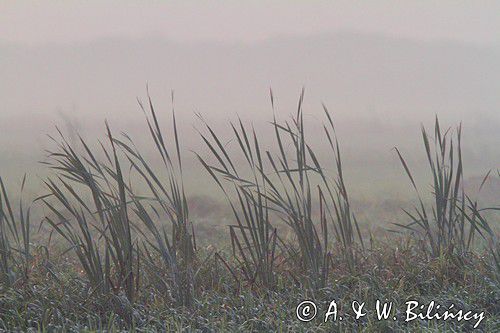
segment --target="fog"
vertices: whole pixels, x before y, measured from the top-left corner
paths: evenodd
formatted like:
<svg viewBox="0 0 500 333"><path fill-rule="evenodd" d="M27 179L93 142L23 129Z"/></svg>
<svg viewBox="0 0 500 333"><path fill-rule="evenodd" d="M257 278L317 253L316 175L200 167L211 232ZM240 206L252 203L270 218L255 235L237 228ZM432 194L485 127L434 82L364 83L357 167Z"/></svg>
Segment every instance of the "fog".
<svg viewBox="0 0 500 333"><path fill-rule="evenodd" d="M149 6L129 2L125 5L75 2L25 5L1 3L0 15L0 171L15 178L27 171L34 174L44 173L37 161L43 158L43 150L52 146L46 134L55 133L54 126L58 125L65 131L77 130L87 137L102 137L104 119L108 119L117 132L124 130L145 141L146 129L136 98L146 99L146 85L165 122L169 119L171 90L175 90L175 108L179 116L186 149L203 149L194 127L200 126L194 113L200 113L208 121L223 131L227 120L240 116L251 123L266 137L271 111L269 88L275 93L279 117L284 118L295 111L301 88L306 90L305 111L307 121L313 124L322 121L322 103L328 106L334 116L352 180L356 178L359 191L393 190L389 180L406 181L392 149L398 145L417 166L425 158L420 143L420 123L431 125L437 114L446 126L464 125L464 144L469 177L479 176L500 165L498 146L500 139L500 51L498 10L492 10L498 3L485 6L444 1L437 5L426 2L371 2L365 5L348 2L289 3L276 1L269 4L210 3L183 5L179 2L153 3ZM198 169L194 178L199 182Z"/></svg>

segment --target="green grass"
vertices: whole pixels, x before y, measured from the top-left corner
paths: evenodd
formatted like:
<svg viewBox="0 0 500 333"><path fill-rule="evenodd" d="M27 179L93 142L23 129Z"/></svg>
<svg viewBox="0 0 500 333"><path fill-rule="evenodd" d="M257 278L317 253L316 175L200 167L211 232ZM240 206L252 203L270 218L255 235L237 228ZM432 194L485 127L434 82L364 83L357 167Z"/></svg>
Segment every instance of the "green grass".
<svg viewBox="0 0 500 333"><path fill-rule="evenodd" d="M302 93L295 115L287 121L280 121L275 113L268 130L275 133L274 145L264 147L256 129L240 120L230 124L231 138L220 135L203 119L200 137L207 149L196 153L201 164L222 192L232 215L225 231L217 237L218 243L201 247L196 242L205 235L197 233L190 215L188 195L184 185L183 150L174 110L171 114L171 130L165 131L149 96L147 106L141 103L151 141L161 165L148 161L127 134L115 135L106 122L105 139L95 149L82 138L78 142L68 141L61 133L44 164L52 175L45 180L46 194L36 199L29 210L22 201L13 208L6 188L0 179L0 268L1 272L0 328L5 330L34 331L321 331L470 331L472 323L464 321L414 321L406 325L401 310L407 300L434 301L444 306L453 303L458 309L484 311L486 318L478 329L486 332L500 330L500 274L497 235L486 218L498 207L483 208L464 192L460 127L456 132L442 131L436 118L434 139L423 128L422 135L431 173L431 204L425 201L408 165L398 149L397 154L418 196L415 210L402 212L397 236L389 231L382 237L370 237L357 220L344 176L341 147L330 112L324 107L324 141L329 147L329 153L316 154L316 142L309 142L302 109ZM377 321L373 314L356 320L351 313L346 313L343 321L325 322L320 319L333 298L342 305L343 310L354 300L366 303L366 308L374 308L377 299L394 302L397 320ZM295 307L304 299L315 300L321 314L309 323L300 322L295 315ZM38 223L45 234L33 243L34 217L41 216ZM485 250L476 246L481 242L490 246Z"/></svg>
<svg viewBox="0 0 500 333"><path fill-rule="evenodd" d="M71 264L61 260L53 262L53 269L58 272L58 280L47 275L43 267L36 267L31 284L5 292L0 301L2 328L25 330L32 328L43 330L99 330L112 328L117 331L133 328L138 331L164 330L169 331L317 331L321 332L362 330L368 332L378 332L387 330L412 332L432 328L432 331L469 331L470 325L453 322L422 321L405 324L402 320L376 321L372 316L356 322L351 316L341 323L325 322L319 317L308 323L299 322L295 317L295 307L305 298L313 298L324 313L332 298L346 306L353 300L364 300L367 308L373 308L376 299L395 302L399 308L405 308L401 304L410 298L425 302L433 300L441 304L454 303L461 307L485 312L486 320L480 328L485 332L494 332L500 325L499 306L500 288L491 275L486 257L470 256L465 259L465 266L455 257L426 260L418 247L408 246L402 242L393 245L377 243L356 271L350 271L337 262L330 273L333 277L328 286L311 295L291 277L285 274L278 274L275 289L239 287L221 262L213 258L202 272L203 276L196 284L201 289L192 307L177 306L148 283L142 283L135 304L129 303L126 298L111 294L89 297L88 289L85 282ZM205 254L206 249L200 249L201 255Z"/></svg>

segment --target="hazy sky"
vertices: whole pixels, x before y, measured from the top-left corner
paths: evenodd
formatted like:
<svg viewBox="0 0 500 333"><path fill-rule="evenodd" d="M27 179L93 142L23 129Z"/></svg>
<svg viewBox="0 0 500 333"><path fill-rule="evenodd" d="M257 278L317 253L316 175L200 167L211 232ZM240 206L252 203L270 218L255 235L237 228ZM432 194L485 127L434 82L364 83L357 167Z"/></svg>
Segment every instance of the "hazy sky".
<svg viewBox="0 0 500 333"><path fill-rule="evenodd" d="M442 39L481 44L500 44L500 1L463 1L457 0L421 1L290 1L80 1L24 1L0 0L0 41L30 44L53 42L62 43L85 41L109 37L142 37L150 35L160 36L179 41L224 41L251 42L283 35L304 35L345 31L373 33L425 40Z"/></svg>
<svg viewBox="0 0 500 333"><path fill-rule="evenodd" d="M387 183L387 161L396 158L391 149L395 144L410 152L420 134L418 123L432 122L436 114L449 126L463 120L467 127L470 163L479 174L497 165L500 118L500 1L423 0L309 1L70 1L28 1L0 0L0 171L23 174L28 166L35 168L55 124L68 129L74 128L91 137L102 134L103 121L106 117L118 131L124 129L133 136L144 137L143 120L135 96L144 97L147 82L158 110L170 110L170 89L175 90L175 106L179 113L186 139L198 144L200 140L191 127L197 122L193 112L199 112L211 121L223 124L237 114L263 125L270 115L269 87L273 88L280 117L294 112L300 88L306 87L305 111L310 121L322 116L321 102L325 102L335 115L347 160L356 167L369 169L368 175L378 174L377 189Z"/></svg>

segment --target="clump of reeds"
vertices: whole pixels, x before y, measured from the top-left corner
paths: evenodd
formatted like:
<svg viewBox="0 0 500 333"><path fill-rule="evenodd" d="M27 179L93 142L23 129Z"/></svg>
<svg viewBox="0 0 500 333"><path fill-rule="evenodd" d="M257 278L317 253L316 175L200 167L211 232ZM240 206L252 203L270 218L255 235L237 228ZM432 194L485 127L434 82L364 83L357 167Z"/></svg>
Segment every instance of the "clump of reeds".
<svg viewBox="0 0 500 333"><path fill-rule="evenodd" d="M494 263L496 270L497 275L497 279L500 283L500 243L495 234L493 234L492 241L491 239L490 246L491 252L493 257ZM500 211L500 204L499 206L491 208L492 209L496 211ZM498 177L500 177L500 170L497 170Z"/></svg>
<svg viewBox="0 0 500 333"><path fill-rule="evenodd" d="M239 262L245 279L252 284L259 282L270 288L275 284L274 272L278 240L276 228L271 224L269 200L266 193L266 184L262 154L257 136L254 130L248 130L240 119L237 125L231 123L231 127L238 142L238 148L243 155L250 172L249 178L245 173L242 166L236 167L218 136L209 125L205 123L208 135L200 134L203 140L217 161L217 166L211 165L198 154L199 160L222 190L230 205L235 219L235 224L229 225L231 243L234 257ZM223 180L229 181L231 185L229 189L223 184Z"/></svg>
<svg viewBox="0 0 500 333"><path fill-rule="evenodd" d="M47 163L57 174L54 179L49 179L45 182L50 194L41 198L52 214L47 216L46 220L58 234L64 238L76 254L93 292L108 293L112 291L116 293L124 292L130 302L135 299L139 271L138 267L137 244L132 237L132 223L129 217L127 186L124 179L122 168L109 126L106 124L108 139L108 145L101 144L101 153L105 156L104 161L100 161L84 140L80 138L81 147L75 147L66 140L62 133L58 145L58 150L49 154L50 159ZM84 152L80 153L78 148L82 148Z"/></svg>
<svg viewBox="0 0 500 333"><path fill-rule="evenodd" d="M488 244L489 252L491 253L493 269L494 270L496 279L500 282L500 243L497 234L490 229L488 231L489 240L488 238ZM496 206L488 207L479 209L476 204L471 207L473 214L485 224L487 225L486 221L481 213L488 211L493 212L500 212L500 205ZM490 177L491 169L486 175L481 184L480 189L484 185L486 181ZM500 177L500 170L497 170L497 176Z"/></svg>
<svg viewBox="0 0 500 333"><path fill-rule="evenodd" d="M306 284L314 288L324 287L327 282L329 269L332 262L330 248L332 241L329 236L329 225L333 225L333 233L342 253L334 253L344 259L350 269L354 268L356 257L356 237L362 245L360 230L352 212L344 180L340 151L331 116L326 108L327 125L323 127L332 152L332 158L337 170L334 181L328 176L306 138L302 107L304 95L302 91L299 101L296 115L291 122L279 123L275 115L272 124L278 149L278 154L262 149L254 129L247 129L240 119L237 125L231 124L238 147L247 162L250 172L250 177L237 167L229 153L213 130L207 125L209 136L201 135L214 159L214 165L199 156L201 162L222 189L229 201L238 224L229 228L234 252L238 254L247 275L260 277L263 282L269 281L267 277L272 275L277 243L290 260L299 264L307 279ZM292 228L299 248L292 243L284 244L280 239L270 221L270 211ZM232 199L222 184L222 180L230 181L236 191L237 205L233 204ZM271 101L274 111L274 99L271 92ZM291 153L284 149L288 146L292 147ZM319 202L319 208L314 207L314 201Z"/></svg>
<svg viewBox="0 0 500 333"><path fill-rule="evenodd" d="M94 292L109 293L125 293L129 301L133 302L138 291L142 260L162 290L169 293L177 304L189 306L193 301L194 264L196 247L189 216L187 201L182 180L182 163L176 121L173 113L173 127L175 150L175 157L169 152L150 98L148 111L140 104L145 113L147 124L155 147L161 157L166 175L154 170L126 134L122 140L114 137L106 123L108 145L100 143L100 156L80 137L80 148L70 144L61 133L57 152L50 152L48 164L57 174L56 178L45 181L50 194L41 198L53 214L45 219L69 244L76 255ZM131 180L126 180L123 169L133 170L150 190L151 196L138 195L133 189ZM157 258L161 259L162 265L157 264ZM55 204L49 197L56 199Z"/></svg>
<svg viewBox="0 0 500 333"><path fill-rule="evenodd" d="M117 144L122 148L130 164L132 170L138 173L141 180L146 183L151 195L150 197L138 196L131 191L130 194L134 213L150 234L141 233L145 236L144 250L146 262L153 269L149 270L156 276L155 280L169 289L176 303L186 306L192 305L194 296L194 287L196 251L196 245L193 226L189 218L189 211L184 186L180 143L175 114L172 109L172 118L173 134L171 139L164 136L151 100L148 94L148 109L139 101L140 107L144 112L147 124L155 149L162 161L163 172L156 170L143 156L134 144L131 138L125 135L125 140L116 140ZM157 266L154 259L154 253L160 256L163 263L162 267ZM174 146L174 150L170 151L166 143L170 140ZM160 273L167 270L166 281ZM159 226L155 222L156 218L162 222ZM171 236L165 223L170 225Z"/></svg>
<svg viewBox="0 0 500 333"><path fill-rule="evenodd" d="M422 127L422 136L432 179L432 204L430 208L425 205L408 165L398 149L396 151L408 177L417 194L419 204L415 207L414 212L405 210L406 215L412 220L407 224L395 224L413 232L425 241L426 249L432 257L437 257L443 254L450 253L464 254L469 251L477 233L484 238L486 233L493 234L487 222L480 214L477 206L477 202L472 200L465 192L463 185L463 166L461 144L461 124L454 132L449 129L445 131L441 130L438 118L436 117L434 129L434 143L424 127Z"/></svg>
<svg viewBox="0 0 500 333"><path fill-rule="evenodd" d="M21 192L21 196L18 206L18 214L14 213L14 209L11 204L7 190L1 177L0 178L0 282L3 287L9 287L16 281L20 279L28 279L28 267L30 259L30 208L26 208L22 199L22 194L26 180L26 176L22 179Z"/></svg>

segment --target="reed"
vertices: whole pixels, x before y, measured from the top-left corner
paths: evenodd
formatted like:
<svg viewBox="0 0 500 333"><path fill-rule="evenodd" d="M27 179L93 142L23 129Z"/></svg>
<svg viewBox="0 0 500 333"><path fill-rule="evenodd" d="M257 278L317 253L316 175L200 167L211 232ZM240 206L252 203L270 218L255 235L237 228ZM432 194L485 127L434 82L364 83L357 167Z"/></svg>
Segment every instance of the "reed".
<svg viewBox="0 0 500 333"><path fill-rule="evenodd" d="M486 220L481 215L477 206L477 201L473 201L465 192L463 185L463 165L461 143L462 127L458 126L454 132L449 129L445 131L441 130L439 121L436 116L434 127L434 141L422 125L422 137L432 180L432 205L427 207L424 202L410 170L405 160L399 150L395 148L401 163L417 194L418 203L413 212L404 209L405 214L410 218L411 222L407 224L396 223L397 226L410 231L425 242L427 252L433 257L438 257L447 253L457 253L461 255L469 252L477 234L484 238L486 234L493 233Z"/></svg>
<svg viewBox="0 0 500 333"><path fill-rule="evenodd" d="M14 214L14 209L10 202L8 193L1 177L0 178L0 282L4 288L10 287L15 281L28 279L30 256L30 235L31 229L30 214L31 208L24 205L22 197L23 190L26 182L26 176L24 176L20 191L21 195L18 205L18 214Z"/></svg>
<svg viewBox="0 0 500 333"><path fill-rule="evenodd" d="M128 187L125 182L120 161L110 128L106 123L108 145L101 144L101 153L105 156L104 161L100 161L81 137L80 140L82 153L73 145L69 143L61 132L57 144L58 150L49 153L49 160L45 163L58 175L45 181L49 194L41 198L51 213L45 219L52 227L68 244L75 253L91 286L93 292L108 293L112 291L116 293L124 292L129 301L134 301L139 271L138 266L137 243L133 238L132 223L129 217L129 208Z"/></svg>
<svg viewBox="0 0 500 333"><path fill-rule="evenodd" d="M201 136L212 156L213 164L198 155L200 161L222 190L230 204L237 224L230 226L230 233L233 246L233 253L238 255L247 278L260 275L261 281L267 281L266 276L271 276L277 248L286 252L289 260L297 262L302 272L306 272L307 285L315 289L326 285L332 257L330 249L332 241L329 237L328 226L333 227L333 233L341 251L334 254L344 258L350 270L354 268L356 259L356 237L362 246L362 237L355 217L352 211L344 179L339 145L330 113L324 108L327 121L324 130L332 152L332 159L336 167L335 179L331 180L325 171L311 146L307 143L302 108L304 92L302 92L298 104L296 115L290 122L278 123L275 112L272 124L278 150L278 154L263 149L253 128L246 127L241 120L231 126L238 149L243 156L250 171L245 173L234 161L236 157L231 155L222 143L220 138L210 126L205 123L208 134ZM293 242L283 243L270 221L270 212L291 227L298 244L298 250ZM233 199L223 184L223 180L231 183L236 192L237 204L232 203ZM271 103L274 111L274 98L271 91ZM284 149L289 146L293 147L291 153ZM319 207L314 207L314 201L319 202ZM313 193L317 193L315 201Z"/></svg>
<svg viewBox="0 0 500 333"><path fill-rule="evenodd" d="M177 304L185 306L193 306L196 256L196 243L193 226L189 218L189 209L184 187L180 142L174 108L172 111L172 135L170 139L164 136L151 99L148 93L148 108L140 101L140 106L144 113L151 138L156 151L162 162L162 170L156 170L139 151L131 138L125 135L123 140L115 140L116 144L121 147L130 164L131 170L137 173L149 190L149 196L138 196L130 189L130 194L132 209L139 222L146 228L147 234L139 228L144 240L144 251L146 262L161 288L169 290ZM159 268L154 259L156 253L161 259L163 264ZM172 152L168 147L169 140L174 147ZM154 221L160 219L160 226ZM166 277L160 274L167 271ZM168 225L171 227L169 232Z"/></svg>
<svg viewBox="0 0 500 333"><path fill-rule="evenodd" d="M218 136L206 122L203 122L209 134L205 135L200 133L201 137L216 160L218 165L210 165L207 161L197 154L199 160L218 185L224 194L232 210L236 223L229 225L230 237L233 255L241 268L244 278L251 284L259 282L268 287L273 287L276 281L275 276L275 265L278 241L277 230L272 224L270 218L271 209L267 195L262 154L258 138L254 130L246 128L240 118L237 125L231 123L231 127L238 142L238 149L243 155L248 170L243 170L243 166L236 167ZM239 173L248 173L252 174L247 179ZM223 183L230 183L229 188Z"/></svg>

